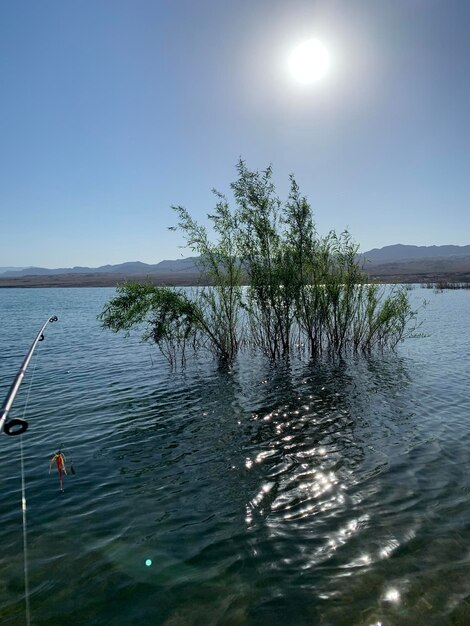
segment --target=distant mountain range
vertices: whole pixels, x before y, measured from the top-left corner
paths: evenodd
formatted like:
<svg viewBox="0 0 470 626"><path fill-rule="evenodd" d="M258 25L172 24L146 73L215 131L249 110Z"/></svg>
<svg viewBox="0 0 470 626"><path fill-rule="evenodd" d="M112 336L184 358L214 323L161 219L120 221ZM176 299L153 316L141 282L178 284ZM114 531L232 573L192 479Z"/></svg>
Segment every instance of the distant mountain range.
<svg viewBox="0 0 470 626"><path fill-rule="evenodd" d="M137 261L91 268L81 267L51 269L38 267L16 268L0 268L0 287L29 286L113 286L126 279L141 280L148 276L156 284L194 285L198 283L200 276L197 256L173 260L165 260L155 264L148 264ZM367 251L358 256L364 260L364 267L371 277L376 278L383 282L419 282L443 279L470 282L470 245L464 246L447 245L441 246L418 246L397 244Z"/></svg>
<svg viewBox="0 0 470 626"><path fill-rule="evenodd" d="M63 268L51 269L38 267L16 268L0 268L0 277L4 277L45 276L72 274L78 275L85 274L112 274L141 275L174 272L189 272L193 273L197 271L197 257L189 257L176 260L165 260L155 264L147 264L139 261L129 262L113 265L106 265L95 268L77 266L70 268Z"/></svg>
<svg viewBox="0 0 470 626"><path fill-rule="evenodd" d="M51 269L39 267L14 268L12 267L0 268L0 277L38 276L74 274L114 274L135 275L166 274L176 272L183 272L193 273L198 271L197 262L197 257L188 257L175 260L165 260L155 264L147 264L139 261L120 263L122 264L100 266L95 268L78 266L70 268L61 268ZM366 266L400 262L447 259L462 259L466 257L470 260L470 245L464 246L449 245L437 246L420 246L398 244L370 250L359 255L366 261Z"/></svg>
<svg viewBox="0 0 470 626"><path fill-rule="evenodd" d="M374 264L380 264L394 262L402 262L414 260L440 259L470 257L470 245L462 246L451 245L435 246L420 246L398 244L387 246L379 249L375 248L362 254L367 261Z"/></svg>

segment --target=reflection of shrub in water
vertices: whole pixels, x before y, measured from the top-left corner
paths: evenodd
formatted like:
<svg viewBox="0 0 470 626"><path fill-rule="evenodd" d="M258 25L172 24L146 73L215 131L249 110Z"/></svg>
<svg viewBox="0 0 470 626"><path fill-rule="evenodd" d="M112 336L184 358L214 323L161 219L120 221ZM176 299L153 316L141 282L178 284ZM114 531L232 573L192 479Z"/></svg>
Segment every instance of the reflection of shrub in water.
<svg viewBox="0 0 470 626"><path fill-rule="evenodd" d="M407 486L395 487L391 496L389 478L389 453L395 455L413 435L414 429L409 420L411 408L406 390L410 381L406 361L398 357L388 359L378 358L353 358L335 363L309 364L289 374L286 367L272 366L264 375L265 384L259 386L260 396L264 391L267 402L258 404L250 420L257 426L250 439L248 472L256 477L246 508L247 529L257 549L252 558L262 573L270 576L274 586L295 589L301 585L303 590L342 597L346 572L363 575L373 564L385 558L380 551L384 546L400 546L405 531L390 530L388 522L392 505L386 503L398 493L407 496ZM322 567L327 568L327 575L322 573Z"/></svg>

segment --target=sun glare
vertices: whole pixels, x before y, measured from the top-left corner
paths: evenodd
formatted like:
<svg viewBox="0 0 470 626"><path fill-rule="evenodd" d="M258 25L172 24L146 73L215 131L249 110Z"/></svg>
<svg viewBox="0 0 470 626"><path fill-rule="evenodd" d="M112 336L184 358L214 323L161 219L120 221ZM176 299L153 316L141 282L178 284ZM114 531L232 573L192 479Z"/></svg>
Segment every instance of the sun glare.
<svg viewBox="0 0 470 626"><path fill-rule="evenodd" d="M300 44L294 49L289 58L289 69L294 79L303 84L308 84L316 81L320 79L327 73L330 66L330 57L328 51L322 43L315 39L310 39Z"/></svg>

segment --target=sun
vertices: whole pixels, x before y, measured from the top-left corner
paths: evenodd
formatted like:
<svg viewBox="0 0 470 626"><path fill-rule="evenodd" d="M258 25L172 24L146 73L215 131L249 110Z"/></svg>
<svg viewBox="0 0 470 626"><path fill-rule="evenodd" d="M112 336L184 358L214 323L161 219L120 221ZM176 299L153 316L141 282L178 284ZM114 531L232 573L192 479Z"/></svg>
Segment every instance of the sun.
<svg viewBox="0 0 470 626"><path fill-rule="evenodd" d="M315 82L322 78L328 72L330 65L330 56L327 49L321 42L316 39L309 39L296 47L290 55L288 63L291 74L294 79L303 84L307 84Z"/></svg>

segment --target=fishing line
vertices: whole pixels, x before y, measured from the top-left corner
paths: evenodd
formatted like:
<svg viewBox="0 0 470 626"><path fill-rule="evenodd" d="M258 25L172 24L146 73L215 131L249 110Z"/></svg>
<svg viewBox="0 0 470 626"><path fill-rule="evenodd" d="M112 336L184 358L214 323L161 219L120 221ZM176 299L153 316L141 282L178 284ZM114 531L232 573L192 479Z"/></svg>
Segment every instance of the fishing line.
<svg viewBox="0 0 470 626"><path fill-rule="evenodd" d="M24 577L25 599L26 625L30 626L30 610L29 587L28 555L27 536L27 521L26 514L27 508L25 490L24 463L23 442L22 437L20 437L21 463L21 479L22 501L23 536L24 567Z"/></svg>
<svg viewBox="0 0 470 626"><path fill-rule="evenodd" d="M27 507L25 482L24 459L23 437L20 435L20 451L21 473L21 493L22 513L23 535L24 571L25 603L26 622L27 626L30 626L30 603L29 580L28 555L27 532ZM23 419L24 421L27 409L31 390L38 359L38 352L36 356L28 390L25 406L23 412Z"/></svg>

